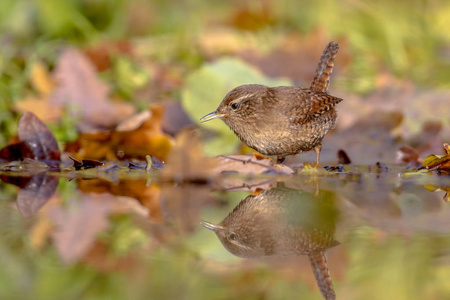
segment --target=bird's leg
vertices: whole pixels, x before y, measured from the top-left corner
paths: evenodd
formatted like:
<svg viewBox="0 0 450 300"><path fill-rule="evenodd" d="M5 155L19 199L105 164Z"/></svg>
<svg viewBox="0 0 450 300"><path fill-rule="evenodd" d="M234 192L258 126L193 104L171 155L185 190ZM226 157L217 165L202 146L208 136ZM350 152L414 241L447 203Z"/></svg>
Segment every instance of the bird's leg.
<svg viewBox="0 0 450 300"><path fill-rule="evenodd" d="M321 152L322 147L320 144L318 147L317 145L314 149L314 150L316 153L316 157L317 165L319 165L320 152Z"/></svg>
<svg viewBox="0 0 450 300"><path fill-rule="evenodd" d="M285 157L283 156L277 156L277 162L278 164L282 163L285 159Z"/></svg>

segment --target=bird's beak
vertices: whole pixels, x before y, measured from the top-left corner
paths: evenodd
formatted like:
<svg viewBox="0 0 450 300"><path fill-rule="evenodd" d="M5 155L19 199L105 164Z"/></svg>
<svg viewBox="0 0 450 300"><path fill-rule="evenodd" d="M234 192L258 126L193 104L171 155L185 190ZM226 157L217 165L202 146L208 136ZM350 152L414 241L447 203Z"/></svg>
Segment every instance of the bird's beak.
<svg viewBox="0 0 450 300"><path fill-rule="evenodd" d="M224 228L222 226L213 224L206 221L201 221L200 224L206 228L212 231L217 232L215 231L219 230Z"/></svg>
<svg viewBox="0 0 450 300"><path fill-rule="evenodd" d="M203 123L204 122L206 122L216 118L220 118L219 119L224 117L225 115L226 114L221 114L217 112L217 110L213 112L206 115L199 120Z"/></svg>

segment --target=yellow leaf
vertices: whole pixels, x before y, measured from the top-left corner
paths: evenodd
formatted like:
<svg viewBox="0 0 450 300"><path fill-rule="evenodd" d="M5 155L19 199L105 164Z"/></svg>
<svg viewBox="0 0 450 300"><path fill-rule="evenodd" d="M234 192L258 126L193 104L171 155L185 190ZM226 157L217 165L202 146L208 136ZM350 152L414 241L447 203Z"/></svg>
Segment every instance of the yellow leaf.
<svg viewBox="0 0 450 300"><path fill-rule="evenodd" d="M36 62L31 68L31 83L34 88L43 96L49 95L50 93L53 89L55 85L48 71L46 66L41 62Z"/></svg>

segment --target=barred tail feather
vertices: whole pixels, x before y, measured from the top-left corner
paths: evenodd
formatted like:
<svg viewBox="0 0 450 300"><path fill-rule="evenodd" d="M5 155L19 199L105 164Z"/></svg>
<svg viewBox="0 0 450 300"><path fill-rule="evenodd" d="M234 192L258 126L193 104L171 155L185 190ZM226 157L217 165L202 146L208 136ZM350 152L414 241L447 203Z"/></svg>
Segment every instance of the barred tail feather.
<svg viewBox="0 0 450 300"><path fill-rule="evenodd" d="M339 43L335 42L330 42L325 49L322 55L314 76L310 89L314 91L325 92L327 91L329 84L330 78L334 64L339 48Z"/></svg>

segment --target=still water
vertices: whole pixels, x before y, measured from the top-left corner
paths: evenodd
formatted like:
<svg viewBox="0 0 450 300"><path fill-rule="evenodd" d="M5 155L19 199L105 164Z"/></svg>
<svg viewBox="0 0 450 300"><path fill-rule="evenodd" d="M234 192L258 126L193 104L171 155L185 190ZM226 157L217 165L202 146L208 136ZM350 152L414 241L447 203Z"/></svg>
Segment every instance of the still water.
<svg viewBox="0 0 450 300"><path fill-rule="evenodd" d="M0 299L335 299L450 299L450 209L445 197L450 187L450 177L380 169L355 168L344 172L323 176L299 175L284 177L275 176L247 177L232 175L220 177L210 181L187 184L163 182L155 178L118 179L113 176L67 177L45 174L22 177L0 176Z"/></svg>

